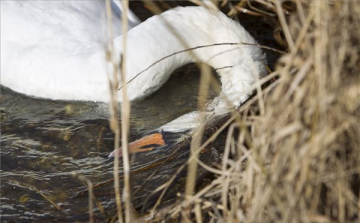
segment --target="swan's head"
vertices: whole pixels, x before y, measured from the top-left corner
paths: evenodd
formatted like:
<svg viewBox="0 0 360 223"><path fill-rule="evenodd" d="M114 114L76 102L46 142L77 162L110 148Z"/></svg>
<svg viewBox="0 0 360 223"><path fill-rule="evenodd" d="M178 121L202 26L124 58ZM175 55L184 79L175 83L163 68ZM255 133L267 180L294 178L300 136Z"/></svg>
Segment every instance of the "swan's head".
<svg viewBox="0 0 360 223"><path fill-rule="evenodd" d="M226 68L218 70L222 86L222 91L218 97L208 106L209 110L216 110L220 112L223 110L225 112L231 108L238 107L246 101L250 97L253 92L256 83L264 76L268 73L266 67L266 61L265 54L263 54L259 60L255 60L252 58L247 58L246 64L242 61L236 65Z"/></svg>

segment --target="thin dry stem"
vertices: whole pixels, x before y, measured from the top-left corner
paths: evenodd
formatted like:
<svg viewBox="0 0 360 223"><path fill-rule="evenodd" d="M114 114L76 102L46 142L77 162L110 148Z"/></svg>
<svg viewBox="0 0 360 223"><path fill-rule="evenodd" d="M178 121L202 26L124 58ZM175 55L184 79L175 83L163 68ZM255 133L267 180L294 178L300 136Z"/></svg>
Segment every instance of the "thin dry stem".
<svg viewBox="0 0 360 223"><path fill-rule="evenodd" d="M195 130L191 144L191 153L190 157L194 157L193 161L189 161L188 173L186 181L186 188L185 193L188 197L194 193L197 170L197 164L196 160L199 153L198 151L200 147L201 143L202 136L204 128L204 125L200 125L198 129ZM201 71L201 75L199 91L198 100L198 109L203 112L206 108L205 105L210 85L211 70L209 66L203 63L202 62ZM203 123L205 118L204 112L202 114L200 122Z"/></svg>
<svg viewBox="0 0 360 223"><path fill-rule="evenodd" d="M121 121L122 137L122 146L124 181L124 188L123 197L125 204L125 222L128 223L132 222L133 217L132 212L131 197L131 193L130 174L131 174L129 157L128 146L128 141L130 121L130 103L127 96L127 86L125 85L122 89L122 96L123 94L122 102L121 117L122 123ZM127 15L129 7L129 2L125 0L122 1L123 5L122 24L122 29L123 36L122 34L123 45L122 49L123 49L122 53L121 72L122 83L126 83L126 59L127 45L126 39L127 35L128 25Z"/></svg>
<svg viewBox="0 0 360 223"><path fill-rule="evenodd" d="M86 183L89 194L89 222L92 223L94 222L94 217L93 208L94 210L93 200L95 200L95 198L93 192L93 185L91 181L85 177L83 176L79 176L79 180L84 182Z"/></svg>
<svg viewBox="0 0 360 223"><path fill-rule="evenodd" d="M114 46L111 40L109 43L109 48L107 51L108 59L112 66L113 70L112 76L108 73L110 92L110 114L111 112L110 125L111 129L115 132L114 146L114 150L119 148L120 133L120 128L118 123L117 112L118 104L117 91L116 91L118 84L118 71L119 73L118 65L115 59L114 50ZM122 214L122 207L120 191L119 167L119 157L118 153L115 153L114 162L114 187L116 200L117 210L117 216L120 223L124 222L123 221ZM113 27L112 20L112 15L111 4L110 0L106 0L106 8L108 21L109 39L112 40L114 37Z"/></svg>
<svg viewBox="0 0 360 223"><path fill-rule="evenodd" d="M289 47L292 51L294 44L291 34L289 28L285 19L285 18L282 7L280 3L282 2L278 0L274 0L277 11L277 14L279 17L280 22L286 39Z"/></svg>

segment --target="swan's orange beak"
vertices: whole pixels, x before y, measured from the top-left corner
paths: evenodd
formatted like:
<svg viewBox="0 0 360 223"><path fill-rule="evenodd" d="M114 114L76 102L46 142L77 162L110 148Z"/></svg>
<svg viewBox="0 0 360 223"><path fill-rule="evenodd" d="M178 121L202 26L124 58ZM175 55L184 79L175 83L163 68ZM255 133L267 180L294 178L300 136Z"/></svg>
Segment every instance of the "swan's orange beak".
<svg viewBox="0 0 360 223"><path fill-rule="evenodd" d="M142 138L133 142L129 143L129 153L136 153L140 152L149 151L153 150L153 149L161 146L165 146L166 144L163 138L162 133L156 133L149 135ZM109 154L108 158L110 158L114 157L116 152L120 155L118 156L121 157L122 155L122 148L120 148L113 151L113 152Z"/></svg>

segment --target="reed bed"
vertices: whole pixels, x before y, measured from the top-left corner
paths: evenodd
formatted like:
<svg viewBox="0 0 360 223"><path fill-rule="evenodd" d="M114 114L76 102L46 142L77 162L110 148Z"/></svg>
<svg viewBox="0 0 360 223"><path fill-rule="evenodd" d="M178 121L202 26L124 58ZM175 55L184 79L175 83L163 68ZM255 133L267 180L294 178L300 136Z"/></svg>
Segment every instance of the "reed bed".
<svg viewBox="0 0 360 223"><path fill-rule="evenodd" d="M356 0L342 1L304 1L296 0L284 2L272 0L258 1L241 1L232 10L248 9L252 13L275 18L281 26L288 51L278 61L273 72L266 78L270 80L263 88L257 88L257 94L234 114L226 129L228 137L224 143L222 162L216 168L209 167L215 176L215 180L192 193L180 195L177 203L133 220L139 222L310 222L316 223L335 222L360 222L360 202L360 63L360 2ZM288 9L289 5L294 9L290 14Z"/></svg>

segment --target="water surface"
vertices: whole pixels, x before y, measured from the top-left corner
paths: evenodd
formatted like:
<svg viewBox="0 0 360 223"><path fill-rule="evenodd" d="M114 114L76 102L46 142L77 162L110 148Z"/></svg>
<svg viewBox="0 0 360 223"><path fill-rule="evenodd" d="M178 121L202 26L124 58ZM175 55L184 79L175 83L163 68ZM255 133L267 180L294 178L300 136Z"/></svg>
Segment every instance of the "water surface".
<svg viewBox="0 0 360 223"><path fill-rule="evenodd" d="M108 121L109 113L107 104L91 102L78 102L56 101L33 98L18 94L8 89L1 87L1 192L1 215L2 221L14 220L26 222L30 220L44 221L51 220L75 220L88 221L88 199L86 189L85 184L79 179L80 175L85 177L95 184L110 181L95 190L95 195L102 204L110 216L114 213L115 204L113 188L113 161L104 157L113 150L114 135L109 128ZM143 101L132 105L131 126L130 140L134 140L181 115L196 109L196 98L198 82L197 70L191 66L174 75L162 89ZM134 192L143 184L134 196L134 205L140 208L157 187L167 181L186 160L189 151L179 151L175 154L171 147L132 156L132 180ZM95 208L97 220L106 219L106 214L102 214ZM182 190L183 180L178 187L174 186L172 190ZM49 201L53 201L61 210L54 207ZM154 171L158 172L146 181ZM163 162L170 157L169 161Z"/></svg>

